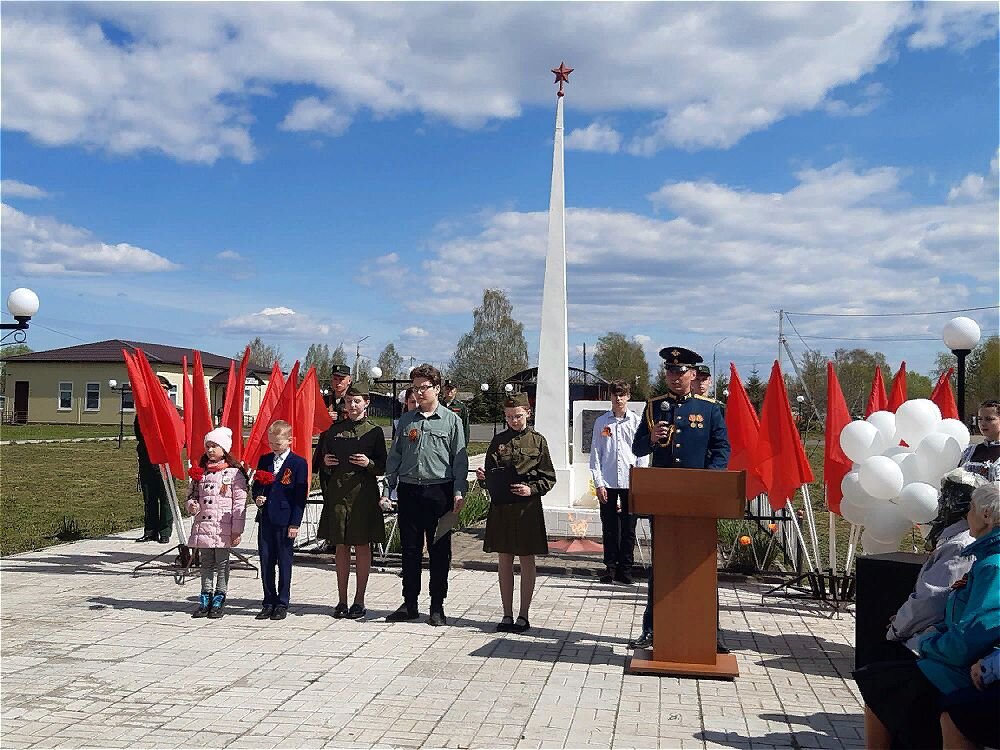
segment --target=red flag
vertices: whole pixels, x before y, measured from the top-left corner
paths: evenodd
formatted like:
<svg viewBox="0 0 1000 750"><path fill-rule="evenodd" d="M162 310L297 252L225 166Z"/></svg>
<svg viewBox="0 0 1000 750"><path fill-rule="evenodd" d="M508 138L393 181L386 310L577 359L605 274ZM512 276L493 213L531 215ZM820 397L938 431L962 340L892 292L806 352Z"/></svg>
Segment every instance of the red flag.
<svg viewBox="0 0 1000 750"><path fill-rule="evenodd" d="M813 481L813 475L803 448L792 413L779 363L774 361L762 408L757 454L757 463L768 492L770 505L774 511L784 506L786 500L791 498L798 487Z"/></svg>
<svg viewBox="0 0 1000 750"><path fill-rule="evenodd" d="M175 406L170 400L160 383L159 379L153 371L142 349L136 349L135 360L141 370L160 441L165 453L166 460L161 463L168 463L171 472L176 479L183 479L186 475L181 452L184 440L184 426Z"/></svg>
<svg viewBox="0 0 1000 750"><path fill-rule="evenodd" d="M237 460L241 460L243 440L242 434L243 424L243 408L247 366L251 350L247 347L237 370L231 362L223 415L221 424L228 427L232 430L233 440L232 449L229 453Z"/></svg>
<svg viewBox="0 0 1000 750"><path fill-rule="evenodd" d="M204 436L214 428L207 393L201 355L199 351L195 351L194 355L192 388L193 390L191 407L192 411L192 427L191 440L192 444L189 448L189 455L195 457L192 462L196 463L204 453Z"/></svg>
<svg viewBox="0 0 1000 750"><path fill-rule="evenodd" d="M727 401L725 419L731 448L731 452L728 466L730 470L747 470L746 488L746 498L750 499L767 492L756 463L756 453L760 427L757 415L741 381L735 365L730 363L729 397Z"/></svg>
<svg viewBox="0 0 1000 750"><path fill-rule="evenodd" d="M188 373L188 364L186 354L182 359L182 375L183 381L182 385L183 411L185 444L189 465L193 466L201 456L201 451L192 443L193 425L193 389L190 377Z"/></svg>
<svg viewBox="0 0 1000 750"><path fill-rule="evenodd" d="M225 395L222 408L223 409L221 418L220 425L224 425L227 423L231 407L231 396L233 391L232 387L236 379L236 364L234 360L230 361L226 384Z"/></svg>
<svg viewBox="0 0 1000 750"><path fill-rule="evenodd" d="M843 478L851 469L852 462L844 453L840 445L840 435L845 425L852 421L843 393L832 362L827 363L827 388L824 466L824 478L828 507L830 511L839 514L842 497L841 485Z"/></svg>
<svg viewBox="0 0 1000 750"><path fill-rule="evenodd" d="M892 382L890 395L888 401L887 410L894 413L907 399L907 382L906 363L903 361Z"/></svg>
<svg viewBox="0 0 1000 750"><path fill-rule="evenodd" d="M260 456L269 450L266 437L268 429L272 421L271 415L284 387L284 380L279 366L276 361L272 368L270 378L261 403L258 414L245 445L242 460L243 464L250 469L255 469Z"/></svg>
<svg viewBox="0 0 1000 750"><path fill-rule="evenodd" d="M168 455L162 441L143 372L138 362L126 349L122 351L128 373L133 400L140 429L151 463L156 464L168 463Z"/></svg>
<svg viewBox="0 0 1000 750"><path fill-rule="evenodd" d="M284 420L294 427L295 423L295 399L297 387L299 362L296 361L282 389L281 394L272 411L270 421ZM302 455L294 442L291 449L300 455ZM293 431L293 438L296 436Z"/></svg>
<svg viewBox="0 0 1000 750"><path fill-rule="evenodd" d="M935 387L930 398L939 408L941 412L942 418L949 418L958 419L958 415L957 402L951 387L950 379L955 368L950 368L947 372L942 375Z"/></svg>
<svg viewBox="0 0 1000 750"><path fill-rule="evenodd" d="M888 399L886 395L885 386L880 367L876 365L874 378L872 383L871 392L866 407L865 414L866 418L876 411L883 411L887 409L888 403Z"/></svg>
<svg viewBox="0 0 1000 750"><path fill-rule="evenodd" d="M310 475L312 471L312 437L321 433L333 424L324 403L319 388L318 378L314 366L310 368L296 394L296 422L292 433L304 445L310 446L302 455L306 459Z"/></svg>

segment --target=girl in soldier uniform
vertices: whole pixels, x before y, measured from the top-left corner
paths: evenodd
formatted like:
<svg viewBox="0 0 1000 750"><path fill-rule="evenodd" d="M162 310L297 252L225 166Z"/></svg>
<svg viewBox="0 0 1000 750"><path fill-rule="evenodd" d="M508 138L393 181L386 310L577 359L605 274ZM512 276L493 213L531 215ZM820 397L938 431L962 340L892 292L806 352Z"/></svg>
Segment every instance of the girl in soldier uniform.
<svg viewBox="0 0 1000 750"><path fill-rule="evenodd" d="M384 519L379 505L380 495L377 478L384 473L387 454L383 430L367 418L369 395L366 386L351 384L345 395L346 418L335 423L320 436L313 464L318 466L324 503L317 536L336 545L336 566L339 600L334 610L334 618L360 619L366 615L364 600L372 559L371 544L386 542ZM351 547L354 548L356 564L356 592L353 604L348 609L347 602Z"/></svg>
<svg viewBox="0 0 1000 750"><path fill-rule="evenodd" d="M535 555L547 553L548 547L541 498L555 486L556 476L545 438L527 425L531 412L526 394L518 393L506 398L504 411L508 428L493 438L486 455L484 467L477 469L477 478L489 488L491 500L483 551L499 553L498 573L503 616L496 628L498 632L522 633L529 628L528 614L536 579ZM519 613L516 621L513 616L514 556L519 558L521 572Z"/></svg>

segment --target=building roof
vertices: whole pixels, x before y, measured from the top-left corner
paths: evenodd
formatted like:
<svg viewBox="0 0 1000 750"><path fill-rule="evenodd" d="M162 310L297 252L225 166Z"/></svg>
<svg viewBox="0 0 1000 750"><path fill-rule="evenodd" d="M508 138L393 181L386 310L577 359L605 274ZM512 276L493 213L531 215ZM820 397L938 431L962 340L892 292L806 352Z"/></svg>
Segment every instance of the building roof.
<svg viewBox="0 0 1000 750"><path fill-rule="evenodd" d="M568 369L568 375L570 383L606 384L607 380L596 374L576 367L570 366ZM507 378L504 383L536 383L538 368L533 367L514 374Z"/></svg>
<svg viewBox="0 0 1000 750"><path fill-rule="evenodd" d="M190 349L159 344L115 339L12 356L4 360L10 362L123 362L122 349L133 351L141 348L152 365L159 364L181 365L183 356L187 356L190 362L192 353ZM216 368L227 371L234 359L202 351L202 360L205 367ZM250 362L247 370L265 373L269 372L271 368Z"/></svg>

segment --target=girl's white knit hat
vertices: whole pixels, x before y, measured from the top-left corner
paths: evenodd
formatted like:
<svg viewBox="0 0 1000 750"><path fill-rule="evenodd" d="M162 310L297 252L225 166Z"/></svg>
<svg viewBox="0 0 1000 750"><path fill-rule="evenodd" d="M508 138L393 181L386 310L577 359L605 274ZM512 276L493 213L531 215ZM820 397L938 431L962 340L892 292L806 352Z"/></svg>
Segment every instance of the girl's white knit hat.
<svg viewBox="0 0 1000 750"><path fill-rule="evenodd" d="M205 436L204 441L206 444L210 442L214 443L222 448L226 453L230 452L232 445L232 430L227 427L220 427L208 432Z"/></svg>

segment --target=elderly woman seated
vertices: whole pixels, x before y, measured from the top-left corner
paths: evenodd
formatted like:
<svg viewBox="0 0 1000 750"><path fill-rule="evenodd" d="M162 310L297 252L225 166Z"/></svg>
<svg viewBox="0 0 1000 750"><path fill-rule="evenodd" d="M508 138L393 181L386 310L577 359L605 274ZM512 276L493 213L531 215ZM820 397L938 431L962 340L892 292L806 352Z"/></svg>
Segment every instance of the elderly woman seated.
<svg viewBox="0 0 1000 750"><path fill-rule="evenodd" d="M973 491L967 518L969 530L975 541L963 550L963 555L975 559L964 582L957 582L947 600L943 621L921 638L917 646L917 659L881 662L868 665L853 673L865 702L866 747L871 748L890 748L894 737L906 746L941 747L940 717L943 697L972 686L970 668L1000 640L1000 482L990 482ZM902 741L903 737L918 739Z"/></svg>
<svg viewBox="0 0 1000 750"><path fill-rule="evenodd" d="M1000 747L1000 646L970 668L970 676L975 687L957 691L946 698L941 719L941 728L945 747L951 750L974 750L985 747L994 748Z"/></svg>
<svg viewBox="0 0 1000 750"><path fill-rule="evenodd" d="M886 634L887 645L882 660L916 659L916 647L923 635L944 619L946 603L954 583L964 577L972 566L973 560L962 552L974 540L969 531L967 516L974 489L987 483L985 478L960 468L950 472L942 479L938 514L932 523L925 546L931 554L920 570L914 590L890 621Z"/></svg>

